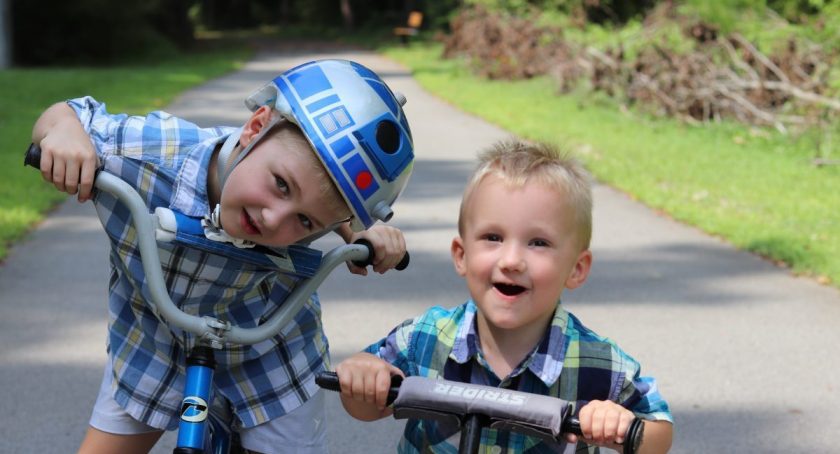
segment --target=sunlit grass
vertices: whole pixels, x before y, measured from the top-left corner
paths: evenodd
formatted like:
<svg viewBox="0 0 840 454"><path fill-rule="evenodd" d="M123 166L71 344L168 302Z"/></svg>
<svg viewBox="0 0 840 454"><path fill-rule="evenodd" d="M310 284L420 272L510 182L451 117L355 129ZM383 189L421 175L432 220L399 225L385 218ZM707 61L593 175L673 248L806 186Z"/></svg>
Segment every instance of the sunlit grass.
<svg viewBox="0 0 840 454"><path fill-rule="evenodd" d="M107 103L110 112L143 113L164 107L177 95L187 88L240 67L251 53L245 45L231 46L215 46L211 49L170 57L161 61L115 67L77 68L21 68L0 71L0 178L0 259L6 256L9 243L20 236L42 218L42 213L66 197L42 181L36 171L22 166L23 155L30 141L32 125L42 111L53 103L78 96L91 95Z"/></svg>

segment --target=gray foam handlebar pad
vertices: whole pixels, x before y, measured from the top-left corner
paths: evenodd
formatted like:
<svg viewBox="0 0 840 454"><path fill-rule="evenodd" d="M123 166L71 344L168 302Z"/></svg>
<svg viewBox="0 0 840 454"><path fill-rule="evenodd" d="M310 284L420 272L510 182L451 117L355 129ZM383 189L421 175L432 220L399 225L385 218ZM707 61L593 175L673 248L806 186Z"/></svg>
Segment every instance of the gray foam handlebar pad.
<svg viewBox="0 0 840 454"><path fill-rule="evenodd" d="M557 441L561 440L563 422L573 409L568 402L557 398L487 386L443 380L430 380L418 377L406 377L400 387L400 393L394 402L395 418L408 418L436 419L446 423L456 423L458 415L479 414L489 418L492 427L504 430L512 430Z"/></svg>

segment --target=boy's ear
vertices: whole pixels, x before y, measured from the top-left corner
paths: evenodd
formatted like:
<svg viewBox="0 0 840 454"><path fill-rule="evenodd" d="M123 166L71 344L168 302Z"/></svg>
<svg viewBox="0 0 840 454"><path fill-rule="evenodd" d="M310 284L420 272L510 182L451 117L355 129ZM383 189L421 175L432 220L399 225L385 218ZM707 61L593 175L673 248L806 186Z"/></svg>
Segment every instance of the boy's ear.
<svg viewBox="0 0 840 454"><path fill-rule="evenodd" d="M572 270L565 283L565 288L570 289L574 289L581 286L586 280L590 272L592 261L592 255L591 250L587 249L580 253Z"/></svg>
<svg viewBox="0 0 840 454"><path fill-rule="evenodd" d="M262 106L256 110L246 122L243 127L243 130L240 136L240 145L243 147L247 146L271 120L271 115L272 109L268 106Z"/></svg>
<svg viewBox="0 0 840 454"><path fill-rule="evenodd" d="M456 236L452 241L451 248L451 253L455 269L458 274L463 277L466 273L466 268L464 263L465 259L465 252L462 238L460 236Z"/></svg>

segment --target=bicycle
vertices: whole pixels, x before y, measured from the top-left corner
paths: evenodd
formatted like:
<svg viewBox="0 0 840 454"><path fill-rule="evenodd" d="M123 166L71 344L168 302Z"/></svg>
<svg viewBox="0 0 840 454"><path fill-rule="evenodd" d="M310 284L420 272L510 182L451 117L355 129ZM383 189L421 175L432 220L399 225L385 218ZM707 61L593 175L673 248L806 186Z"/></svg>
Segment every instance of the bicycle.
<svg viewBox="0 0 840 454"><path fill-rule="evenodd" d="M116 176L105 172L97 172L93 187L116 196L129 210L137 233L138 245L151 296L150 304L162 323L180 328L198 336L199 340L186 359L186 377L176 444L173 454L202 454L208 444L213 454L234 454L243 452L238 443L238 437L224 414L229 410L214 404L209 400L215 367L214 350L221 349L227 344L251 345L272 337L288 324L318 287L335 268L349 261L362 268L372 264L374 253L372 244L362 239L352 244L337 246L318 259L310 256L302 256L310 276L301 280L276 312L262 324L253 328L242 328L225 321L206 316L201 317L183 312L172 301L168 293L160 263L157 242L172 239L160 234L160 220L155 213L149 213L144 201L130 185ZM40 169L40 147L31 143L24 158L24 165ZM410 257L407 252L395 269L402 270L408 266ZM291 255L296 253L292 245L288 250Z"/></svg>
<svg viewBox="0 0 840 454"><path fill-rule="evenodd" d="M431 419L448 426L460 428L459 454L477 454L480 446L482 428L517 432L542 439L550 444L557 444L563 441L564 433L582 434L579 421L573 414L573 405L559 398L448 380L414 376L403 378L395 375L389 390L387 404L393 406L393 418L398 419ZM624 436L623 454L634 454L642 442L644 427L643 419L635 418ZM341 392L336 372L321 372L316 378L316 382L321 388Z"/></svg>

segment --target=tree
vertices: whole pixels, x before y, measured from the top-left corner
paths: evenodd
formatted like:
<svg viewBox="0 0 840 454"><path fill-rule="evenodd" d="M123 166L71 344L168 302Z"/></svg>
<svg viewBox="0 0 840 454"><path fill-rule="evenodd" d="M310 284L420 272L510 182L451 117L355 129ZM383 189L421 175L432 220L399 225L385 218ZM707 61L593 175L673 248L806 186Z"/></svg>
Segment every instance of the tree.
<svg viewBox="0 0 840 454"><path fill-rule="evenodd" d="M9 17L9 3L5 0L0 0L0 69L5 69L11 66L11 38L10 27L11 21Z"/></svg>
<svg viewBox="0 0 840 454"><path fill-rule="evenodd" d="M354 27L354 20L352 8L350 0L341 0L340 3L341 14L342 14L344 28L351 31Z"/></svg>

